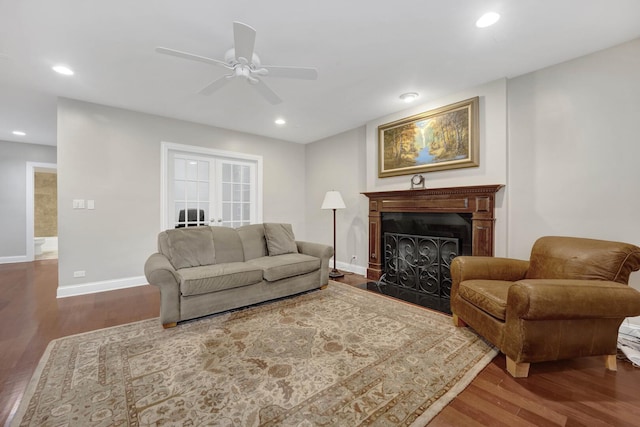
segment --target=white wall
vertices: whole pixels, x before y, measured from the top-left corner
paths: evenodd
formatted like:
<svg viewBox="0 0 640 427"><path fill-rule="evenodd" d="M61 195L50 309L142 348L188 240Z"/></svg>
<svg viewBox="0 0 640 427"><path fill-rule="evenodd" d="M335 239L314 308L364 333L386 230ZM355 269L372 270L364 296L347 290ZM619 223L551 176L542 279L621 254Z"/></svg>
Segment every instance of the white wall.
<svg viewBox="0 0 640 427"><path fill-rule="evenodd" d="M9 262L22 262L26 260L27 251L26 244L26 221L27 217L26 210L26 184L27 162L50 163L56 163L56 148L51 146L23 143L0 141L0 222L3 226L0 241L0 263Z"/></svg>
<svg viewBox="0 0 640 427"><path fill-rule="evenodd" d="M292 224L297 237L305 238L305 149L303 145L115 108L60 98L58 106L59 277L59 295L68 295L147 283L143 277L143 266L148 256L156 250L156 238L160 228L160 146L162 141L264 156L264 197L263 218L264 222L287 222ZM72 199L95 199L95 210L72 209ZM74 278L73 271L86 271L86 277Z"/></svg>
<svg viewBox="0 0 640 427"><path fill-rule="evenodd" d="M320 209L325 193L330 190L340 191L347 209L336 210L336 259L338 268L346 269L365 275L366 271L368 239L368 199L360 193L366 190L365 178L366 174L365 135L365 126L306 145L306 174L307 178L306 203L307 236L309 240L333 246L333 211ZM357 259L352 262L352 255L356 255Z"/></svg>
<svg viewBox="0 0 640 427"><path fill-rule="evenodd" d="M509 80L508 85L509 129L509 180L508 190L510 203L509 252L513 257L527 258L534 239L544 235L569 235L622 241L640 245L640 139L638 129L640 118L640 39L622 45ZM640 289L640 271L631 275L631 285ZM640 325L640 317L634 321Z"/></svg>

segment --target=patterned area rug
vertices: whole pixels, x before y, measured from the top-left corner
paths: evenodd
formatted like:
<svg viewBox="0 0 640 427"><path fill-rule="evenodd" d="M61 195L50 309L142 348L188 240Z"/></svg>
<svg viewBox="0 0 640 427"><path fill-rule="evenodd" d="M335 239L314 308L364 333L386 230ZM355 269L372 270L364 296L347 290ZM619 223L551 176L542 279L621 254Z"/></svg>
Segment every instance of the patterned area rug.
<svg viewBox="0 0 640 427"><path fill-rule="evenodd" d="M161 425L218 426L423 426L463 389L498 352L467 328L454 328L450 317L332 281L328 288L277 301L184 323L166 331L154 319L62 338L51 342L42 358L12 424L24 426L157 426Z"/></svg>

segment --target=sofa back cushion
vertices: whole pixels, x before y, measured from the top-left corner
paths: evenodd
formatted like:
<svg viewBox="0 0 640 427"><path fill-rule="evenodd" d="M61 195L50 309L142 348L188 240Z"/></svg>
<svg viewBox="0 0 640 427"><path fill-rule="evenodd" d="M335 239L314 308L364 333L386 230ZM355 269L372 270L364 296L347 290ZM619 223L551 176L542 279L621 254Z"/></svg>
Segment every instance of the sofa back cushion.
<svg viewBox="0 0 640 427"><path fill-rule="evenodd" d="M158 235L158 250L167 257L175 269L192 267L215 264L216 260L216 254L211 227L190 227L164 231Z"/></svg>
<svg viewBox="0 0 640 427"><path fill-rule="evenodd" d="M627 285L630 273L640 268L640 248L630 244L617 242L570 237L547 236L537 240L532 249L529 268L525 278L532 279L569 279L614 281Z"/></svg>
<svg viewBox="0 0 640 427"><path fill-rule="evenodd" d="M251 225L243 226L236 229L241 240L244 252L244 261L248 261L254 259L264 257L268 255L264 229L263 224L253 224Z"/></svg>
<svg viewBox="0 0 640 427"><path fill-rule="evenodd" d="M264 229L265 237L269 256L274 256L292 253L298 253L297 247L291 224L269 223L264 223Z"/></svg>
<svg viewBox="0 0 640 427"><path fill-rule="evenodd" d="M215 247L216 255L215 262L218 264L236 262L244 262L244 257L243 246L237 231L236 229L225 227L214 226L210 228L213 234L213 242Z"/></svg>

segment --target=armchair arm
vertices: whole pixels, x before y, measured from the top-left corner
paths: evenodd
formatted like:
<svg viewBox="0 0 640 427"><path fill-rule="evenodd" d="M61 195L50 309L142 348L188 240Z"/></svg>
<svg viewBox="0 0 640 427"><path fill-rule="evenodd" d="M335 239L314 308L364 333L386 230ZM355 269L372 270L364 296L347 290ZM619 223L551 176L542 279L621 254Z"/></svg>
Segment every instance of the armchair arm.
<svg viewBox="0 0 640 427"><path fill-rule="evenodd" d="M451 275L452 283L451 294L452 299L457 293L458 287L461 282L467 280L483 279L488 280L517 281L524 278L529 266L529 261L508 258L504 258L480 256L458 256L451 263Z"/></svg>
<svg viewBox="0 0 640 427"><path fill-rule="evenodd" d="M634 289L616 282L591 280L529 279L516 282L508 289L506 316L508 323L510 319L539 320L553 320L603 318L622 318L640 315L640 293Z"/></svg>
<svg viewBox="0 0 640 427"><path fill-rule="evenodd" d="M308 255L316 257L321 259L321 273L320 286L324 286L328 283L329 275L329 261L334 252L332 247L327 245L309 242L300 241L296 241L297 247L299 252Z"/></svg>
<svg viewBox="0 0 640 427"><path fill-rule="evenodd" d="M161 303L160 320L163 325L174 323L180 320L180 315L179 286L180 280L175 269L168 259L163 255L159 253L154 253L149 257L145 263L144 270L147 281L151 284L159 287L161 295Z"/></svg>

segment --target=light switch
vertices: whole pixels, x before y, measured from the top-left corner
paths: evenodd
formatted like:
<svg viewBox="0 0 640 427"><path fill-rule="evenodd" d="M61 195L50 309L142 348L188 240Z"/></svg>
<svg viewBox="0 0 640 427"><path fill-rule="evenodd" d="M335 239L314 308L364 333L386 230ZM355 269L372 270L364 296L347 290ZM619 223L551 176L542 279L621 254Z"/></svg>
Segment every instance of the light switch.
<svg viewBox="0 0 640 427"><path fill-rule="evenodd" d="M73 202L73 209L84 209L85 207L85 200L83 199L74 199Z"/></svg>
<svg viewBox="0 0 640 427"><path fill-rule="evenodd" d="M95 210L95 205L94 200L87 200L87 209L93 210L94 208Z"/></svg>

